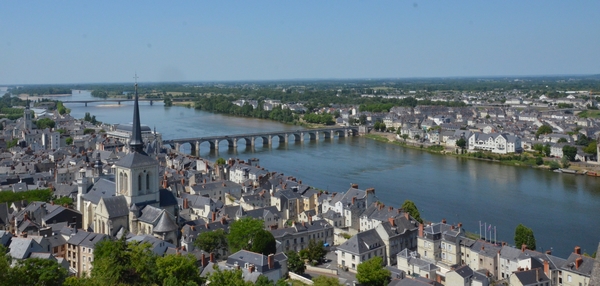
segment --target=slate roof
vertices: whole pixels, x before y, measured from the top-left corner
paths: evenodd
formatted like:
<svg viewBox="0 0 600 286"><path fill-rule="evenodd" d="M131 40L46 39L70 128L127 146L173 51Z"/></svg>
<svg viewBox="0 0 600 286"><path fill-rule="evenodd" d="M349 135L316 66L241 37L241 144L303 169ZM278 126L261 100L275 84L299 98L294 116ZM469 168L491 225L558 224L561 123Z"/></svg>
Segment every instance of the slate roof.
<svg viewBox="0 0 600 286"><path fill-rule="evenodd" d="M378 234L375 229L372 229L367 231L361 232L355 235L339 246L337 249L347 252L359 255L373 249L386 246Z"/></svg>
<svg viewBox="0 0 600 286"><path fill-rule="evenodd" d="M585 256L574 253L571 253L564 265L560 268L565 270L582 275L590 277L595 263L595 259L590 257ZM578 269L575 264L577 258L581 258L583 261Z"/></svg>
<svg viewBox="0 0 600 286"><path fill-rule="evenodd" d="M137 219L139 220L146 223L153 224L158 220L160 215L162 214L163 210L149 205L142 209L142 215Z"/></svg>
<svg viewBox="0 0 600 286"><path fill-rule="evenodd" d="M539 283L550 282L550 279L547 277L542 268L541 268L530 269L532 270L514 272L513 275L515 275L522 284L523 285L530 285Z"/></svg>
<svg viewBox="0 0 600 286"><path fill-rule="evenodd" d="M159 190L159 194L160 206L162 207L173 206L177 205L177 200L174 194L170 191L166 189L161 189Z"/></svg>
<svg viewBox="0 0 600 286"><path fill-rule="evenodd" d="M115 218L119 217L126 216L128 215L129 209L127 203L127 202L124 196L113 196L115 197L111 197L101 198L104 202L108 212L109 218Z"/></svg>
<svg viewBox="0 0 600 286"><path fill-rule="evenodd" d="M164 212L163 213L156 225L153 229L153 232L158 233L163 233L175 231L179 228L178 227L168 214L168 213Z"/></svg>
<svg viewBox="0 0 600 286"><path fill-rule="evenodd" d="M87 194L84 194L83 197L84 199L93 203L97 205L101 198L113 197L116 193L116 185L114 181L109 180L105 178L101 178L94 184Z"/></svg>
<svg viewBox="0 0 600 286"><path fill-rule="evenodd" d="M474 272L473 271L468 265L464 265L464 266L458 268L454 270L457 274L464 278L467 278L472 276Z"/></svg>
<svg viewBox="0 0 600 286"><path fill-rule="evenodd" d="M31 252L36 251L42 251L41 246L31 238L22 238L17 237L13 238L9 247L9 252L12 257L18 259L25 259Z"/></svg>
<svg viewBox="0 0 600 286"><path fill-rule="evenodd" d="M128 154L114 164L118 166L126 168L134 168L148 166L158 165L158 161L157 161L151 157L141 154L137 152L133 152Z"/></svg>
<svg viewBox="0 0 600 286"><path fill-rule="evenodd" d="M264 273L270 271L268 264L268 257L265 255L244 250L239 251L230 255L227 260L226 264L231 267L235 265L236 261L239 266L243 268L246 263L250 264L254 264L257 272ZM274 269L280 268L281 266L280 262L274 257Z"/></svg>

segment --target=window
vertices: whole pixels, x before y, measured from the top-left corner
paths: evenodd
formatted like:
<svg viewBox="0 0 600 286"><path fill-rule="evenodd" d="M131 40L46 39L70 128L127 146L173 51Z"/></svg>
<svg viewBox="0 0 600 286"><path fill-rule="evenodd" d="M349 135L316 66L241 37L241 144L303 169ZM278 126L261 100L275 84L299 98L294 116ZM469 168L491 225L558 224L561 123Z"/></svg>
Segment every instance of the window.
<svg viewBox="0 0 600 286"><path fill-rule="evenodd" d="M142 189L142 178L141 174L139 175L138 176L138 191L141 191Z"/></svg>
<svg viewBox="0 0 600 286"><path fill-rule="evenodd" d="M150 189L150 175L148 172L146 175L146 189L150 190L148 189Z"/></svg>
<svg viewBox="0 0 600 286"><path fill-rule="evenodd" d="M572 282L572 276L570 275L567 276L567 281L570 282Z"/></svg>

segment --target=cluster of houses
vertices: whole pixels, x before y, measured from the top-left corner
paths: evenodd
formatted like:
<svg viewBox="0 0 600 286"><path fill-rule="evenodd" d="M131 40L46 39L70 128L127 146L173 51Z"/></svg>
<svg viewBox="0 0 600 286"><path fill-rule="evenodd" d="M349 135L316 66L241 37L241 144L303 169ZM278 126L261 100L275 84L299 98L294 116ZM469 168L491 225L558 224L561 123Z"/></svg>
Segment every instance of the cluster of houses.
<svg viewBox="0 0 600 286"><path fill-rule="evenodd" d="M137 100L134 106L134 119L131 125L98 126L57 113L44 115L56 122L55 129L38 130L28 107L24 109L24 117L15 121L2 121L4 144L17 138L18 145L10 148L4 145L0 154L0 189L11 193L51 187L56 198L67 197L73 200L73 205L58 205L51 202L21 201L0 204L0 242L8 248L8 254L16 261L35 257L55 260L73 275L82 276L90 273L96 245L101 241L125 236L128 241L147 242L156 255L181 254L194 254L201 276L219 269L241 269L246 281L256 281L261 274L274 281L288 275L286 251L301 251L313 240L323 243L323 247L336 253L339 269L355 272L360 263L376 256L382 257L385 265L391 271L394 285L416 281L437 285L487 285L496 280L510 281L511 285L580 285L589 285L595 263L593 259L583 256L578 248L566 259L542 253L467 238L461 225L452 225L445 222L424 225L402 210L384 205L377 199L374 188L360 189L355 183L344 193L320 191L302 183L300 179L264 169L258 159L240 160L231 158L220 164L176 152L161 145L160 134L140 124ZM244 250L232 254L225 249L209 253L196 247L195 240L203 233L221 229L227 232L232 222L245 217L260 219L276 240L276 253L265 255ZM504 148L517 149L516 136L481 132L471 144L504 144ZM429 108L410 109L413 114L425 114ZM454 120L438 117L440 124L453 124ZM74 138L72 144L66 144L66 136Z"/></svg>
<svg viewBox="0 0 600 286"><path fill-rule="evenodd" d="M562 147L566 145L574 146L578 149L576 160L586 162L596 162L598 157L594 154L588 154L583 151L584 146L576 145L577 141L584 137L595 141L600 131L600 120L593 118L584 118L576 115L583 110L559 110L549 109L545 111L541 111L530 106L521 107L503 106L479 106L457 107L436 106L394 107L387 113L360 112L356 107L334 107L322 109L318 112L330 113L339 112L341 116L336 119L336 124L346 126L356 124L361 116L365 118L368 124L379 122L384 123L388 132L397 132L399 141L409 139L432 145L441 145L451 149L457 148L456 142L462 139L466 142L464 148L470 151L487 151L500 154L518 153L523 151L532 150L535 144L549 145L553 148L552 157L563 158ZM553 131L549 134L535 134L542 125L549 126Z"/></svg>

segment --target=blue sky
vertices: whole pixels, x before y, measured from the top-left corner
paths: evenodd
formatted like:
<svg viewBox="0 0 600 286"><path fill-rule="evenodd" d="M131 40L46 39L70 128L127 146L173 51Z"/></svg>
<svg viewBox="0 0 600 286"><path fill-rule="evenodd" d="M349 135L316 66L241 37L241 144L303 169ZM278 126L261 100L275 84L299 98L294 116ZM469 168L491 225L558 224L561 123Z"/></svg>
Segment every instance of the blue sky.
<svg viewBox="0 0 600 286"><path fill-rule="evenodd" d="M387 78L524 75L600 74L600 1L211 1L0 1L0 84L131 82L136 71L142 82L171 81L212 81L342 78Z"/></svg>

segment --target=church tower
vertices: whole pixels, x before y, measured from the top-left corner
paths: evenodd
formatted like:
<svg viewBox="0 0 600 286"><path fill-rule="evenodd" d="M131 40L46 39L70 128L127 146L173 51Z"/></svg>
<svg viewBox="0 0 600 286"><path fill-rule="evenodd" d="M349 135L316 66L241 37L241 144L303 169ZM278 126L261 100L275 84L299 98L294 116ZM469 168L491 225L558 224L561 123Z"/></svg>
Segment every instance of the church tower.
<svg viewBox="0 0 600 286"><path fill-rule="evenodd" d="M129 142L130 152L115 164L116 194L124 196L129 207L133 205L137 206L137 209L142 209L145 205L159 206L159 186L158 161L147 155L144 151L144 144L142 140L138 99L137 82L135 84L135 95L132 134Z"/></svg>
<svg viewBox="0 0 600 286"><path fill-rule="evenodd" d="M33 117L32 112L29 107L29 100L27 99L23 117L24 121L23 128L28 131L32 130L32 123Z"/></svg>

